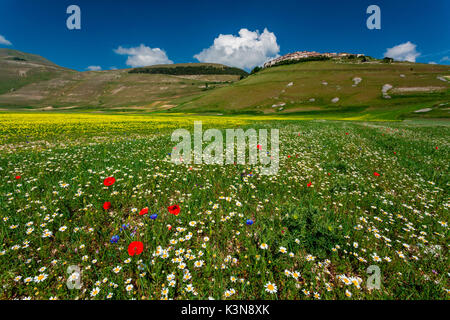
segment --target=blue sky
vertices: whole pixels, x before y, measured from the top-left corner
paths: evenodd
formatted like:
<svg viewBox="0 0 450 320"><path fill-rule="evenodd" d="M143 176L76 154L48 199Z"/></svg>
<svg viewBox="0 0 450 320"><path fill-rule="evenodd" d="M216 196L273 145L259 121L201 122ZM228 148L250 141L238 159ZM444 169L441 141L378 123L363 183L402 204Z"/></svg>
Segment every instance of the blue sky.
<svg viewBox="0 0 450 320"><path fill-rule="evenodd" d="M38 54L62 66L82 71L91 66L98 66L105 70L113 67L123 68L145 64L171 62L177 63L205 61L212 60L249 69L269 58L299 50L313 50L321 52L343 52L362 53L379 58L383 57L388 48L401 59L412 59L416 62L450 64L450 0L407 0L383 1L379 0L315 1L215 1L209 0L167 1L47 0L0 0L0 46ZM381 30L369 30L366 26L366 8L373 3L381 8ZM66 26L67 7L74 4L81 8L81 30L68 30ZM217 39L220 34L228 36Z"/></svg>

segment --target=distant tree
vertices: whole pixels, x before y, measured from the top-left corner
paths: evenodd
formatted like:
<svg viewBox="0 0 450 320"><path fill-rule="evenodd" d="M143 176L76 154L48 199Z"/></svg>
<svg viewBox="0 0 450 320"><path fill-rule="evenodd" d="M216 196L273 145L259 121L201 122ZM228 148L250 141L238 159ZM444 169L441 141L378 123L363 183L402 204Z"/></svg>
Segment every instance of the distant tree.
<svg viewBox="0 0 450 320"><path fill-rule="evenodd" d="M257 67L254 67L250 74L254 74L260 71L261 70L263 69L259 66L255 66Z"/></svg>
<svg viewBox="0 0 450 320"><path fill-rule="evenodd" d="M214 74L220 74L239 75L242 77L248 76L248 73L241 69L237 68L224 66L222 67L218 67L206 65L194 65L192 66L177 66L161 67L155 66L135 68L129 71L129 73L136 73L159 74L182 75Z"/></svg>
<svg viewBox="0 0 450 320"><path fill-rule="evenodd" d="M384 63L391 63L395 60L392 58L388 57L384 57L383 60Z"/></svg>

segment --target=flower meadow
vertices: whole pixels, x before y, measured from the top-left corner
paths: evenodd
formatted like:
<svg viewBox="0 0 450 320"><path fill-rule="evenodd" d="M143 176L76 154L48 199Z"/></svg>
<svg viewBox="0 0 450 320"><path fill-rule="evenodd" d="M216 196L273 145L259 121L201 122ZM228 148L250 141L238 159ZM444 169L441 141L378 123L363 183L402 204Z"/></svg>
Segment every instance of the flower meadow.
<svg viewBox="0 0 450 320"><path fill-rule="evenodd" d="M333 299L448 299L450 270L448 261L449 185L449 128L447 123L419 122L388 122L302 121L210 116L202 118L208 126L218 128L275 128L280 130L279 172L275 175L260 175L260 165L215 165L175 164L171 162L171 131L180 127L191 129L195 116L148 115L18 114L0 114L0 231L0 299ZM368 288L370 266L378 266L380 273L380 288Z"/></svg>

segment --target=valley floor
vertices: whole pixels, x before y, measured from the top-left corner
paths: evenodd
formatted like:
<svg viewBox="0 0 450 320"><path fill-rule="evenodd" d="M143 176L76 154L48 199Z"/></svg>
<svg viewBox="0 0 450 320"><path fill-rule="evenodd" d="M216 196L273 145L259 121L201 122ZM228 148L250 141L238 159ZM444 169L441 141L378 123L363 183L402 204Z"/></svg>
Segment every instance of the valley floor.
<svg viewBox="0 0 450 320"><path fill-rule="evenodd" d="M0 113L0 282L0 299L222 299L449 299L448 240L450 130L447 121L415 120L400 122L303 121L290 118L246 116L227 117L187 115L125 115ZM174 144L170 136L176 128L185 128L192 132L194 120L201 120L205 129L280 129L279 168L277 175L261 175L261 165L217 165L175 164L170 160ZM370 288L378 274L380 287Z"/></svg>

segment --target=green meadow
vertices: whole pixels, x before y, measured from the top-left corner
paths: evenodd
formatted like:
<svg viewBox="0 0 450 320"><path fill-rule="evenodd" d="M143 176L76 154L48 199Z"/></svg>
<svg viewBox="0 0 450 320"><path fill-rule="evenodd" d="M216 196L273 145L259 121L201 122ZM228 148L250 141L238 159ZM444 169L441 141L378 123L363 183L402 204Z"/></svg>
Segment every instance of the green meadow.
<svg viewBox="0 0 450 320"><path fill-rule="evenodd" d="M347 116L361 121L336 121L334 111L330 111L328 120L302 120L315 115L311 112L290 117L279 115L208 116L181 114L118 115L114 114L58 113L0 113L0 282L0 299L364 299L449 299L448 243L449 175L449 128L447 120L363 121L367 117L350 112ZM175 164L170 160L174 144L170 135L176 127L193 130L193 120L202 120L205 128L280 129L279 171L276 175L260 175L261 165L215 165ZM222 94L243 102L241 106L259 103L243 95L234 97L242 88L263 82L273 68L222 89L213 90L211 96L197 99L201 105ZM342 104L358 97L349 77L342 76L350 85ZM379 287L371 287L374 268L379 270ZM295 94L286 89L283 94L293 99L307 99L301 93ZM274 93L286 86L285 80L273 83ZM373 76L370 70L360 69L363 80ZM391 96L391 107L407 98ZM384 107L369 114L376 118L384 112ZM300 75L292 71L294 89ZM366 87L375 96L380 88ZM307 77L324 78L311 71ZM402 68L407 77L414 76ZM359 105L365 106L364 96Z"/></svg>

